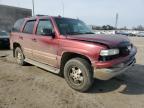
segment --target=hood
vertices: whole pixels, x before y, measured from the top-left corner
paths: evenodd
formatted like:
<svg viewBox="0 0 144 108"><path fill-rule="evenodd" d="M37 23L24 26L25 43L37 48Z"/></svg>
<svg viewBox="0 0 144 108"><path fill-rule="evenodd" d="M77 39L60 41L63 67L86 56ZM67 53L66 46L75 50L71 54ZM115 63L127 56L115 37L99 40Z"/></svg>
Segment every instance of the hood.
<svg viewBox="0 0 144 108"><path fill-rule="evenodd" d="M82 41L91 42L105 45L110 48L115 48L119 46L121 44L126 43L130 44L128 37L121 35L110 35L100 34L102 35L98 34L87 34L89 35L85 34L87 35L73 35L67 36L67 39L77 40Z"/></svg>

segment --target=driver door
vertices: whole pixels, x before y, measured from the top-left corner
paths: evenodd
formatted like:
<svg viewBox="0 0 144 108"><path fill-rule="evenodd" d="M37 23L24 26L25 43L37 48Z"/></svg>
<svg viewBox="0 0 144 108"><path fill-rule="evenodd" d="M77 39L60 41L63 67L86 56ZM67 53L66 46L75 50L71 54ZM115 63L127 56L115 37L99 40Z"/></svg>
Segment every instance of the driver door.
<svg viewBox="0 0 144 108"><path fill-rule="evenodd" d="M58 44L58 40L53 37L52 34L48 34L47 32L49 32L46 30L51 30L53 33L54 31L51 21L48 19L41 19L43 20L39 20L37 27L36 34L34 38L34 44L33 44L34 46L33 55L36 61L49 65L55 67L57 66L57 60Z"/></svg>

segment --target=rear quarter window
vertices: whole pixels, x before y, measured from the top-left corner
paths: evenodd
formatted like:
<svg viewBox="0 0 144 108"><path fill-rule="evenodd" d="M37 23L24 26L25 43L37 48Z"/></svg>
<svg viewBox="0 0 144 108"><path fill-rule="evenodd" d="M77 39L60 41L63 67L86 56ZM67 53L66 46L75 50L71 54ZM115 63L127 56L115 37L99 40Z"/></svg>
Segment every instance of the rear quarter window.
<svg viewBox="0 0 144 108"><path fill-rule="evenodd" d="M12 32L20 32L20 30L24 22L24 19L19 19L19 21L18 19L14 25L13 30L12 28Z"/></svg>
<svg viewBox="0 0 144 108"><path fill-rule="evenodd" d="M25 26L23 30L23 34L24 33L32 34L33 32L34 26L36 21L34 20L32 21L30 21L26 22Z"/></svg>

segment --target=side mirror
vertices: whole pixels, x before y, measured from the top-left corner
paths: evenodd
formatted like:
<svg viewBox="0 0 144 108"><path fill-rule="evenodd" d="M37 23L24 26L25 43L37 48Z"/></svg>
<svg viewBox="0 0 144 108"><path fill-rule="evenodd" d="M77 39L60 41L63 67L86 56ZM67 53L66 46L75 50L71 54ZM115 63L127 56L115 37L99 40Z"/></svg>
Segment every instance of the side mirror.
<svg viewBox="0 0 144 108"><path fill-rule="evenodd" d="M52 29L44 28L43 28L41 32L42 35L49 36L54 36L55 34Z"/></svg>
<svg viewBox="0 0 144 108"><path fill-rule="evenodd" d="M15 28L13 26L12 29L11 28L10 32L15 31Z"/></svg>

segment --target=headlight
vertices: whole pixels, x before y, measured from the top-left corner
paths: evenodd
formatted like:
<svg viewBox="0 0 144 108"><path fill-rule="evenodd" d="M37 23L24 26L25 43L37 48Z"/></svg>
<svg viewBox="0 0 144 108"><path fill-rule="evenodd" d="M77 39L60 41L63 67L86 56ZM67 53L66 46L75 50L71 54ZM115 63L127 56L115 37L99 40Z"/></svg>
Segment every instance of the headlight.
<svg viewBox="0 0 144 108"><path fill-rule="evenodd" d="M103 56L110 56L119 54L119 49L109 49L107 50L101 50L100 55Z"/></svg>

